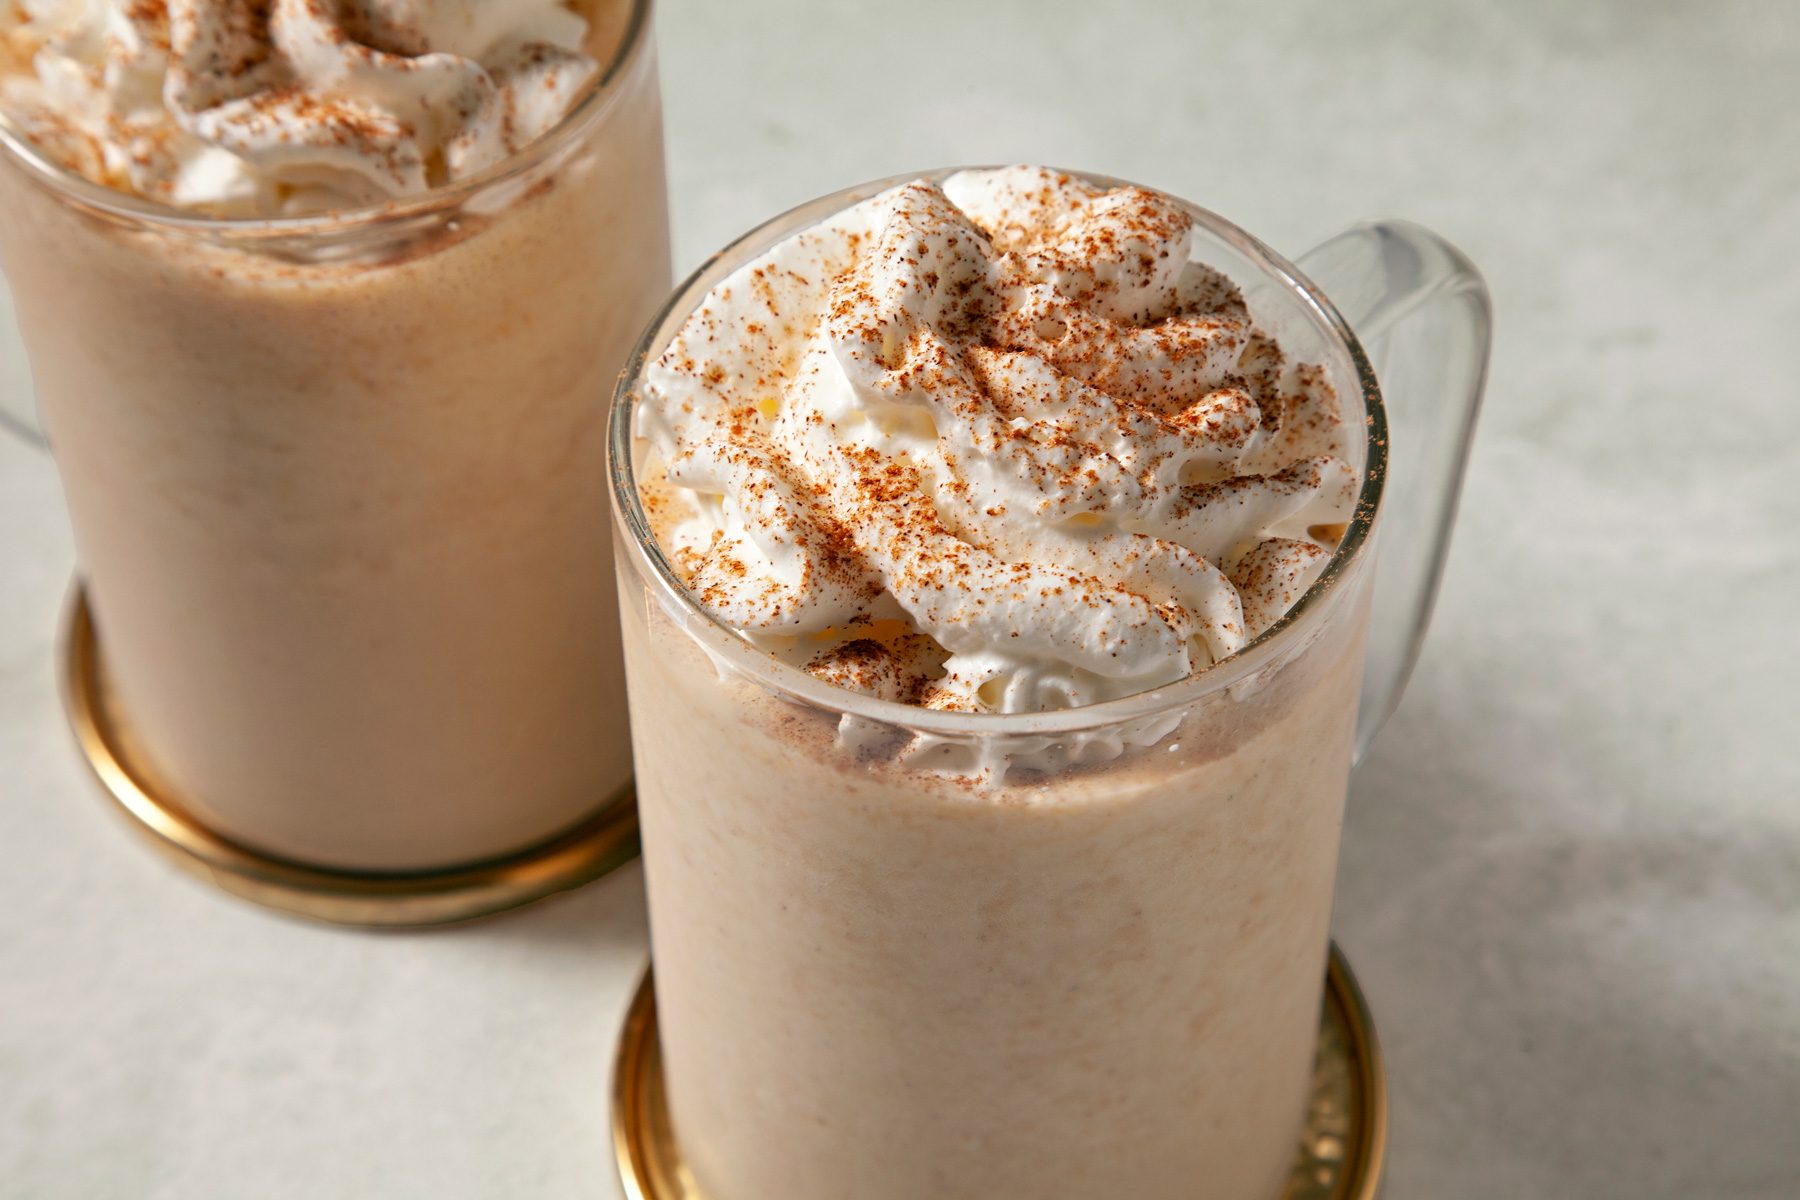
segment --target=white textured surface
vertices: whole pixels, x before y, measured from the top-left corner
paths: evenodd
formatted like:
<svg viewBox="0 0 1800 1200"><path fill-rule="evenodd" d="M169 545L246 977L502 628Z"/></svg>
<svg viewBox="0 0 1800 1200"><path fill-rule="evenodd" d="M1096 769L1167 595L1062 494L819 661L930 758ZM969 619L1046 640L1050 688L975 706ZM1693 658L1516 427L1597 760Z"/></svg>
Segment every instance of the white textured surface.
<svg viewBox="0 0 1800 1200"><path fill-rule="evenodd" d="M1793 626L1800 581L1800 269L1800 14L1780 3L1217 5L713 3L669 0L661 31L680 266L775 210L860 178L953 161L1045 160L1128 176L1204 202L1294 253L1358 216L1408 215L1458 241L1488 271L1501 322L1488 406L1434 636L1409 696L1355 783L1336 923L1377 1009L1396 1093L1389 1197L1790 1198L1800 1188L1800 638ZM72 558L50 463L4 442L0 463L0 1197L609 1197L605 1080L611 1040L644 951L637 869L586 892L486 926L429 935L363 935L293 924L211 895L141 854L94 795L71 752L53 692L52 629ZM18 347L0 313L0 388L23 386Z"/></svg>

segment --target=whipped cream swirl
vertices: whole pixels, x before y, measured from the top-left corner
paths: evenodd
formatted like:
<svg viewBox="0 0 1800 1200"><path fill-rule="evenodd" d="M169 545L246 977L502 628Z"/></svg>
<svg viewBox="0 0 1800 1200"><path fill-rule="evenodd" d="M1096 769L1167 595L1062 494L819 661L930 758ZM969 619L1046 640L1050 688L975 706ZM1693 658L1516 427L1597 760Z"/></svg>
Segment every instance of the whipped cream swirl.
<svg viewBox="0 0 1800 1200"><path fill-rule="evenodd" d="M1338 402L1322 368L1286 362L1277 343L1257 330L1240 292L1222 274L1190 261L1192 218L1173 200L1139 187L1106 191L1045 169L1018 167L901 185L784 241L716 286L646 373L637 431L653 447L644 485L661 538L700 603L755 643L831 682L892 700L957 711L1029 712L1091 704L1171 683L1231 654L1288 610L1322 569L1354 506L1359 480Z"/></svg>
<svg viewBox="0 0 1800 1200"><path fill-rule="evenodd" d="M561 0L14 0L0 7L0 109L46 151L91 179L165 203L228 215L260 215L344 209L417 193L475 173L507 157L552 127L596 76L598 64L581 50L587 23Z"/></svg>

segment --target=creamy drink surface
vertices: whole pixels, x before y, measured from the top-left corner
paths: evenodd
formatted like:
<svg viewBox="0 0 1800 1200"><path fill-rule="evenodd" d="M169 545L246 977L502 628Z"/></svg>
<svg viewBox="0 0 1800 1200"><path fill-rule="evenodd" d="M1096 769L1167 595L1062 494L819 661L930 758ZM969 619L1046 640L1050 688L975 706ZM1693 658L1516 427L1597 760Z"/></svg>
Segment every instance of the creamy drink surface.
<svg viewBox="0 0 1800 1200"><path fill-rule="evenodd" d="M714 287L636 379L637 491L655 539L697 607L777 662L843 690L842 711L814 689L803 703L717 651L657 589L621 578L660 1019L674 1128L698 1184L714 1200L1129 1196L1268 1200L1291 1169L1309 1076L1366 615L1362 575L1326 592L1299 641L1258 675L1175 706L1045 737L979 723L1120 701L1222 665L1290 610L1325 568L1359 494L1360 414L1346 414L1328 369L1289 360L1229 278L1191 259L1191 217L1167 197L1021 166L906 184L838 212L746 262ZM907 711L969 714L968 735L908 726Z"/></svg>
<svg viewBox="0 0 1800 1200"><path fill-rule="evenodd" d="M608 804L630 779L603 481L603 402L627 345L669 283L655 64L641 35L626 45L631 5L540 0L275 0L271 3L15 0L0 5L0 109L17 132L66 169L157 206L113 216L70 201L60 185L0 154L0 258L14 293L47 433L59 463L114 706L136 764L214 830L269 854L333 867L407 871L483 860L539 842ZM243 223L246 217L299 221L278 229Z"/></svg>

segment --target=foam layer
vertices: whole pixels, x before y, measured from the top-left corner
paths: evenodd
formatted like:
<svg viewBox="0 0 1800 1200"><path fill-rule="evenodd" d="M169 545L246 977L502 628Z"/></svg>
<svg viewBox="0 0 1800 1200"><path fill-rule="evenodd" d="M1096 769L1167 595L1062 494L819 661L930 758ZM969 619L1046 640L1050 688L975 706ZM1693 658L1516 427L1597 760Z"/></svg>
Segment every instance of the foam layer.
<svg viewBox="0 0 1800 1200"><path fill-rule="evenodd" d="M1142 188L1104 191L1044 169L1021 167L902 185L781 243L716 286L647 374L638 432L654 441L668 483L685 495L687 515L664 538L700 602L761 646L843 687L953 711L1028 712L1090 704L1170 683L1231 654L1288 610L1321 570L1358 487L1335 394L1320 368L1285 363L1279 346L1256 330L1238 290L1220 274L1189 260L1192 221L1175 202Z"/></svg>
<svg viewBox="0 0 1800 1200"><path fill-rule="evenodd" d="M91 179L166 203L230 216L348 209L422 191L478 172L515 152L553 126L594 78L599 67L582 49L587 23L560 0L25 0L0 15L0 39L9 71L0 92L0 107L48 152Z"/></svg>

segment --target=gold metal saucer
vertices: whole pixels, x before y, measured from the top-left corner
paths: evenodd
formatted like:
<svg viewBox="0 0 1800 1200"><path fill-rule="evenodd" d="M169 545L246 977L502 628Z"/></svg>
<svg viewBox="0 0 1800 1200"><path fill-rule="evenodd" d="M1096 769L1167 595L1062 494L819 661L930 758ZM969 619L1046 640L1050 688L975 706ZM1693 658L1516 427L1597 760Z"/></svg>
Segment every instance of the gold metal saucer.
<svg viewBox="0 0 1800 1200"><path fill-rule="evenodd" d="M109 707L99 645L84 590L77 583L67 605L61 649L65 706L78 745L89 767L135 831L181 869L236 896L273 909L323 922L368 927L412 927L450 924L492 915L583 885L625 863L639 852L635 797L629 790L579 825L536 846L505 857L438 871L394 872L339 871L283 860L257 852L212 832L152 784L128 759L129 739Z"/></svg>
<svg viewBox="0 0 1800 1200"><path fill-rule="evenodd" d="M1331 949L1309 1113L1293 1171L1279 1200L1374 1200L1378 1191L1387 1134L1387 1104L1383 1066L1372 1017L1344 956L1334 943ZM613 1136L617 1166L627 1200L703 1200L675 1143L666 1103L652 971L646 971L623 1026L613 1080Z"/></svg>

